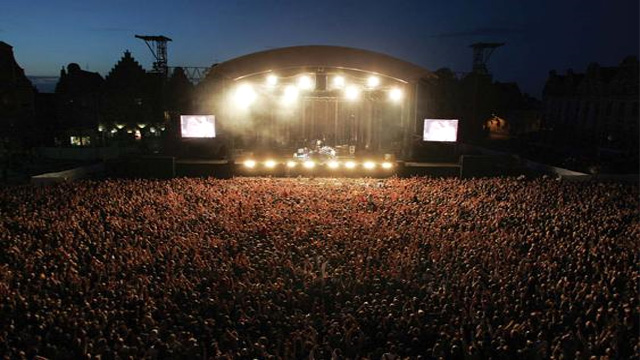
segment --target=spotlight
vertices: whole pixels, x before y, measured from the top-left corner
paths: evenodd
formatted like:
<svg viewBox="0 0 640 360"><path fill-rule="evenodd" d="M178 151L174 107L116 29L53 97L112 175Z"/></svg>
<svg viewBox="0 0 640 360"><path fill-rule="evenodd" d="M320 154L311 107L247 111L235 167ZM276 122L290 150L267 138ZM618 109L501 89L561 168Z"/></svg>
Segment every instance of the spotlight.
<svg viewBox="0 0 640 360"><path fill-rule="evenodd" d="M397 102L401 100L403 96L403 93L401 89L397 88L394 88L390 90L389 95L390 100Z"/></svg>
<svg viewBox="0 0 640 360"><path fill-rule="evenodd" d="M247 108L256 100L257 96L256 92L250 84L243 84L238 86L234 94L234 101L236 105L240 108Z"/></svg>
<svg viewBox="0 0 640 360"><path fill-rule="evenodd" d="M265 167L271 169L275 167L277 163L273 160L266 160L264 164Z"/></svg>
<svg viewBox="0 0 640 360"><path fill-rule="evenodd" d="M254 160L245 160L243 164L244 164L245 167L250 168L254 168L256 165L256 161Z"/></svg>
<svg viewBox="0 0 640 360"><path fill-rule="evenodd" d="M342 76L338 75L333 78L333 87L339 89L344 88L345 84L345 78Z"/></svg>
<svg viewBox="0 0 640 360"><path fill-rule="evenodd" d="M276 86L278 82L278 78L276 75L272 74L271 74L267 76L266 81L267 86L271 87L275 87Z"/></svg>
<svg viewBox="0 0 640 360"><path fill-rule="evenodd" d="M363 163L363 167L366 169L371 170L375 168L376 166L376 164L374 162L370 161L366 161Z"/></svg>
<svg viewBox="0 0 640 360"><path fill-rule="evenodd" d="M299 89L292 85L289 85L285 87L283 97L283 103L287 104L291 104L294 103L297 99L299 95Z"/></svg>
<svg viewBox="0 0 640 360"><path fill-rule="evenodd" d="M394 165L390 162L383 162L381 165L382 168L387 169L391 169L393 166Z"/></svg>
<svg viewBox="0 0 640 360"><path fill-rule="evenodd" d="M367 80L367 87L372 88L372 89L378 87L380 84L380 79L376 76L370 76Z"/></svg>
<svg viewBox="0 0 640 360"><path fill-rule="evenodd" d="M344 165L346 169L352 169L356 167L356 163L353 161L346 161Z"/></svg>
<svg viewBox="0 0 640 360"><path fill-rule="evenodd" d="M360 92L358 88L352 85L350 86L348 86L345 90L345 97L349 100L356 100L359 96Z"/></svg>
<svg viewBox="0 0 640 360"><path fill-rule="evenodd" d="M328 167L332 169L337 169L339 166L339 162L335 160L330 160L327 164Z"/></svg>
<svg viewBox="0 0 640 360"><path fill-rule="evenodd" d="M311 78L307 75L303 75L298 78L298 87L303 90L309 90L313 88L313 82Z"/></svg>
<svg viewBox="0 0 640 360"><path fill-rule="evenodd" d="M287 161L286 165L288 168L292 168L296 167L297 163L294 161L288 160L290 161Z"/></svg>
<svg viewBox="0 0 640 360"><path fill-rule="evenodd" d="M310 169L314 168L316 164L315 163L315 162L311 160L308 160L304 162L303 165L305 168Z"/></svg>

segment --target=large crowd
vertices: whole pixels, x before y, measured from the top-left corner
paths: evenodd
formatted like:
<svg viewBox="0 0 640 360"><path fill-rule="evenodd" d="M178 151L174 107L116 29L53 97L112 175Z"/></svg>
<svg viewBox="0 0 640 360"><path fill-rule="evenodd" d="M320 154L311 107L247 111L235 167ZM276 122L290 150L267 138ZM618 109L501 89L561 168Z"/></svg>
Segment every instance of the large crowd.
<svg viewBox="0 0 640 360"><path fill-rule="evenodd" d="M72 182L43 187L23 186L0 189L0 355L7 359L559 359L639 359L638 267L640 230L638 185L534 179L308 179L236 178L232 179L114 180Z"/></svg>

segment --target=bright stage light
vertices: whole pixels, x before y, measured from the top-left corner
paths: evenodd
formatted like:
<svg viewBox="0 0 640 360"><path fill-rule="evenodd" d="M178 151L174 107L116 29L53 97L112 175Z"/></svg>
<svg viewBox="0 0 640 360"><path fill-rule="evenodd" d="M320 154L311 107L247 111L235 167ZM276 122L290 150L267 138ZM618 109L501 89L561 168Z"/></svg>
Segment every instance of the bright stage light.
<svg viewBox="0 0 640 360"><path fill-rule="evenodd" d="M393 166L393 164L389 162L383 162L381 165L382 168L387 169L391 169Z"/></svg>
<svg viewBox="0 0 640 360"><path fill-rule="evenodd" d="M286 162L288 163L286 164L288 168L292 168L296 167L297 163L294 161L290 161L292 160Z"/></svg>
<svg viewBox="0 0 640 360"><path fill-rule="evenodd" d="M399 102L403 97L403 93L401 89L397 88L394 88L390 90L389 95L389 99L395 102Z"/></svg>
<svg viewBox="0 0 640 360"><path fill-rule="evenodd" d="M275 167L277 163L273 160L267 160L266 162L265 160L264 166L271 169Z"/></svg>
<svg viewBox="0 0 640 360"><path fill-rule="evenodd" d="M344 88L345 84L345 78L342 76L338 76L340 75L333 77L333 87L339 89L340 89Z"/></svg>
<svg viewBox="0 0 640 360"><path fill-rule="evenodd" d="M344 167L348 169L352 169L356 167L356 163L353 161L347 161L346 163L345 161Z"/></svg>
<svg viewBox="0 0 640 360"><path fill-rule="evenodd" d="M289 85L285 87L283 97L283 103L287 104L291 104L294 103L297 99L299 95L299 89L292 85Z"/></svg>
<svg viewBox="0 0 640 360"><path fill-rule="evenodd" d="M339 162L334 160L332 160L327 163L327 166L332 169L337 169L339 166Z"/></svg>
<svg viewBox="0 0 640 360"><path fill-rule="evenodd" d="M308 160L304 162L303 165L305 168L310 169L314 168L316 164L315 163L314 161Z"/></svg>
<svg viewBox="0 0 640 360"><path fill-rule="evenodd" d="M367 87L371 88L375 88L379 86L380 84L380 79L376 76L370 76L367 80Z"/></svg>
<svg viewBox="0 0 640 360"><path fill-rule="evenodd" d="M234 96L234 101L237 106L244 109L249 107L256 100L257 96L256 92L250 84L240 84L236 89Z"/></svg>
<svg viewBox="0 0 640 360"><path fill-rule="evenodd" d="M313 88L313 83L312 79L308 76L307 75L303 75L298 78L298 87L303 90L309 90Z"/></svg>
<svg viewBox="0 0 640 360"><path fill-rule="evenodd" d="M348 86L345 90L345 97L349 100L355 100L359 97L360 93L360 90L356 87L352 85L350 86Z"/></svg>
<svg viewBox="0 0 640 360"><path fill-rule="evenodd" d="M256 165L256 161L254 160L245 160L243 164L244 164L245 167L250 168L254 168Z"/></svg>
<svg viewBox="0 0 640 360"><path fill-rule="evenodd" d="M275 87L278 83L278 77L276 76L277 75L271 74L266 77L266 82L267 86L271 87Z"/></svg>
<svg viewBox="0 0 640 360"><path fill-rule="evenodd" d="M377 165L373 162L371 161L367 161L363 163L363 167L366 169L371 170L375 168L376 166Z"/></svg>

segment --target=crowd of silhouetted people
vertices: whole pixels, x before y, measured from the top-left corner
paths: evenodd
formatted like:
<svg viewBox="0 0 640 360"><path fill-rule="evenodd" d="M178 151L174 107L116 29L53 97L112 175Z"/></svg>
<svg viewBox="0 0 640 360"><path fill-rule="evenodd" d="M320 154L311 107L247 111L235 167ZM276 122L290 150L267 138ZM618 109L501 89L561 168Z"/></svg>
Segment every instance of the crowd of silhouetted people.
<svg viewBox="0 0 640 360"><path fill-rule="evenodd" d="M0 189L0 354L6 359L565 359L638 359L639 204L637 184L578 183L546 179L321 179L236 178L232 179L116 180L73 182L44 187L23 186Z"/></svg>

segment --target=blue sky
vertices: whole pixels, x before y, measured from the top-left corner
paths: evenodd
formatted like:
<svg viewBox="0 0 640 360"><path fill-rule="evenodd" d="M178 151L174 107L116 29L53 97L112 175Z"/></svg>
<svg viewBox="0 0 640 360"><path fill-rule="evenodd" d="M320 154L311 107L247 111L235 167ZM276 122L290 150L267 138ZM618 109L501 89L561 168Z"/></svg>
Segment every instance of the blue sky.
<svg viewBox="0 0 640 360"><path fill-rule="evenodd" d="M28 76L57 76L61 68L72 62L105 76L127 49L144 67L150 70L153 59L145 44L133 35L164 35L174 39L168 46L169 66L205 66L257 51L285 46L319 44L347 46L382 52L422 66L433 71L444 67L460 72L470 71L472 55L469 44L480 41L505 42L505 46L495 51L488 66L497 81L517 82L523 90L539 97L550 69L583 71L591 61L607 66L617 65L626 56L639 54L639 0L489 0L375 1L335 0L313 1L306 0L220 1L187 0L179 1L158 0L154 2L134 0L82 1L23 0L0 4L0 39L13 46L17 61Z"/></svg>

